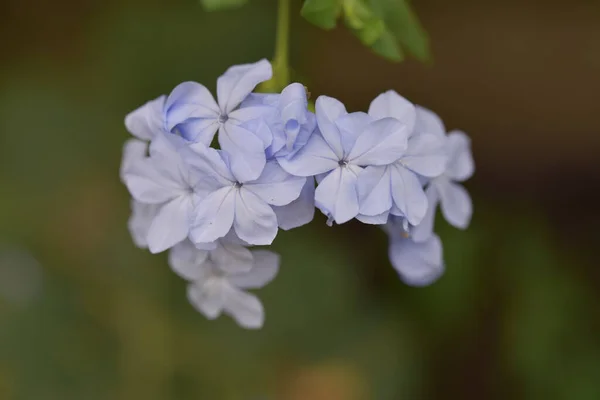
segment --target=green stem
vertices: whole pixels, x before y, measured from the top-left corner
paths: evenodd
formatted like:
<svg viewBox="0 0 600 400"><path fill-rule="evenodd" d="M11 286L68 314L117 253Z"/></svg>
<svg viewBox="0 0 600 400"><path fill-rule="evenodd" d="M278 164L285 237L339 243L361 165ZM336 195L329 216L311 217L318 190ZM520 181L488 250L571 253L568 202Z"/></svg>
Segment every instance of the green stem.
<svg viewBox="0 0 600 400"><path fill-rule="evenodd" d="M273 80L277 91L281 90L290 83L289 52L290 20L290 0L278 0L278 12L277 23L275 52L273 60L273 69L274 76Z"/></svg>

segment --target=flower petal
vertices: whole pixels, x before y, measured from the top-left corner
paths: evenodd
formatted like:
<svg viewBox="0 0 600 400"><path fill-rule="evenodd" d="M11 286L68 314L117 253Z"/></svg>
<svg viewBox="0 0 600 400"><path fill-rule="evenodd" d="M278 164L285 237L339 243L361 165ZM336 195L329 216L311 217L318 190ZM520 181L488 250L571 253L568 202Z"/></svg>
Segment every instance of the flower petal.
<svg viewBox="0 0 600 400"><path fill-rule="evenodd" d="M387 211L386 212L373 216L369 216L362 214L357 214L356 219L366 224L379 225L383 225L387 223L389 219L389 215L390 213L391 212Z"/></svg>
<svg viewBox="0 0 600 400"><path fill-rule="evenodd" d="M389 251L389 255L391 263L405 283L412 286L425 286L431 284L443 274L444 268L442 250L442 245L438 236L434 235L426 242L416 243L409 239L398 237L391 240Z"/></svg>
<svg viewBox="0 0 600 400"><path fill-rule="evenodd" d="M149 204L161 204L166 202L181 194L181 190L177 182L173 182L165 177L157 168L156 163L148 157L130 162L127 168L123 175L123 180L133 198L138 201Z"/></svg>
<svg viewBox="0 0 600 400"><path fill-rule="evenodd" d="M239 238L252 245L268 245L272 243L277 233L278 228L276 215L270 206L263 200L249 190L243 187L237 191L235 203L235 217L233 225Z"/></svg>
<svg viewBox="0 0 600 400"><path fill-rule="evenodd" d="M369 166L358 175L357 186L358 201L360 206L359 213L369 216L375 216L387 212L391 209L392 205L391 170L390 166Z"/></svg>
<svg viewBox="0 0 600 400"><path fill-rule="evenodd" d="M278 272L280 263L280 256L277 254L270 251L262 250L254 250L252 254L254 262L252 267L249 271L233 274L228 277L229 282L235 286L244 289L258 289L263 287L274 279Z"/></svg>
<svg viewBox="0 0 600 400"><path fill-rule="evenodd" d="M445 219L453 226L460 229L466 229L470 222L473 211L473 207L471 199L465 188L461 185L450 181L446 179L437 178L435 182L435 187L439 194L442 213Z"/></svg>
<svg viewBox="0 0 600 400"><path fill-rule="evenodd" d="M210 257L216 267L226 273L239 273L248 271L252 269L254 260L251 251L244 246L239 244L230 243L223 240L219 240L216 248L210 252Z"/></svg>
<svg viewBox="0 0 600 400"><path fill-rule="evenodd" d="M358 197L356 187L357 175L360 171L359 167L349 165L346 167L338 167L327 175L318 186L315 193L315 204L326 216L330 216L339 224L345 223L356 216L359 210Z"/></svg>
<svg viewBox="0 0 600 400"><path fill-rule="evenodd" d="M148 247L151 253L158 253L172 247L186 238L189 232L189 224L192 207L191 196L179 196L161 207L153 221L149 229L147 237Z"/></svg>
<svg viewBox="0 0 600 400"><path fill-rule="evenodd" d="M399 159L403 155L407 148L407 138L408 132L406 126L401 123L397 120L392 118L386 118L374 121L365 127L363 131L357 139L350 153L347 157L348 161L356 165L366 166L369 165L384 165L389 164Z"/></svg>
<svg viewBox="0 0 600 400"><path fill-rule="evenodd" d="M443 138L430 134L413 135L408 141L408 148L401 160L402 164L411 170L423 176L431 178L441 175L444 172L448 158L446 154L445 143Z"/></svg>
<svg viewBox="0 0 600 400"><path fill-rule="evenodd" d="M129 113L125 118L125 125L128 131L133 135L142 140L149 141L153 139L156 134L164 129L164 121L163 112L166 99L166 96L163 95L148 102L137 109Z"/></svg>
<svg viewBox="0 0 600 400"><path fill-rule="evenodd" d="M257 179L244 184L244 188L250 190L264 201L271 205L282 206L290 203L298 198L303 187L306 181L306 178L292 175L287 172L275 161L271 161L266 164L261 176Z"/></svg>
<svg viewBox="0 0 600 400"><path fill-rule="evenodd" d="M272 69L271 65L265 58L255 63L233 66L226 70L224 74L219 77L217 81L217 91L219 107L227 115L236 108L254 89L261 82L271 79L272 75Z"/></svg>
<svg viewBox="0 0 600 400"><path fill-rule="evenodd" d="M411 171L398 164L394 164L392 174L392 195L395 205L407 219L411 225L418 225L425 216L428 206L427 199L417 176ZM393 209L392 213L397 214Z"/></svg>
<svg viewBox="0 0 600 400"><path fill-rule="evenodd" d="M226 235L233 224L235 209L235 189L232 187L224 187L210 194L197 205L194 211L195 217L190 232L190 239L195 243L210 243Z"/></svg>
<svg viewBox="0 0 600 400"><path fill-rule="evenodd" d="M442 121L439 116L432 111L426 108L420 106L416 106L416 122L414 130L414 134L432 134L444 138L446 137L446 132L445 127Z"/></svg>
<svg viewBox="0 0 600 400"><path fill-rule="evenodd" d="M224 310L228 314L242 327L248 329L258 329L262 327L264 323L264 309L262 304L256 296L242 291L234 287L230 286L227 290Z"/></svg>
<svg viewBox="0 0 600 400"><path fill-rule="evenodd" d="M393 90L389 90L379 95L371 102L368 113L371 116L376 119L380 119L388 117L394 118L406 125L408 135L411 134L415 126L416 114L415 106L409 101Z"/></svg>
<svg viewBox="0 0 600 400"><path fill-rule="evenodd" d="M433 233L433 230L438 202L439 200L437 191L434 185L429 185L425 192L428 202L427 211L424 217L419 224L413 227L410 231L410 236L414 242L422 242L428 240Z"/></svg>
<svg viewBox="0 0 600 400"><path fill-rule="evenodd" d="M357 139L364 131L369 124L373 122L373 118L364 112L353 112L339 117L335 122L335 124L339 129L341 136L344 158L349 155Z"/></svg>
<svg viewBox="0 0 600 400"><path fill-rule="evenodd" d="M344 105L337 99L322 95L317 98L315 106L317 123L321 133L326 142L340 161L343 157L343 150L341 134L335 122L340 117L347 114L347 112Z"/></svg>
<svg viewBox="0 0 600 400"><path fill-rule="evenodd" d="M274 206L273 209L277 217L279 227L284 230L290 230L307 224L312 221L314 217L315 205L314 201L315 193L315 185L313 177L308 177L298 198L289 204L282 207Z"/></svg>
<svg viewBox="0 0 600 400"><path fill-rule="evenodd" d="M199 178L195 183L195 190L202 195L207 195L206 191L213 191L226 186L232 186L235 181L235 177L231 173L227 164L223 159L223 153L200 143L196 143L180 150L180 153L183 159L189 167Z"/></svg>
<svg viewBox="0 0 600 400"><path fill-rule="evenodd" d="M463 182L472 176L474 172L474 162L472 157L470 140L464 132L458 131L449 132L447 139L447 148L449 157L448 164L446 168L445 175L456 181Z"/></svg>
<svg viewBox="0 0 600 400"><path fill-rule="evenodd" d="M219 133L219 143L221 147L230 157L230 168L233 175L240 182L246 182L255 179L259 177L266 163L266 157L263 142L260 138L250 131L242 127L231 123L227 122L221 126Z"/></svg>
<svg viewBox="0 0 600 400"><path fill-rule="evenodd" d="M319 132L314 132L304 147L300 150L290 159L282 157L277 159L283 169L292 174L298 176L311 176L330 171L338 167L339 160L335 154L324 139Z"/></svg>
<svg viewBox="0 0 600 400"><path fill-rule="evenodd" d="M189 281L193 281L204 280L210 268L206 264L210 251L197 249L188 239L179 243L172 248L169 253L168 260L169 265L174 272L181 277Z"/></svg>
<svg viewBox="0 0 600 400"><path fill-rule="evenodd" d="M122 162L121 160L120 175L121 179L124 183L125 175L129 168L138 160L146 158L146 155L148 147L148 143L137 139L128 139L123 147Z"/></svg>
<svg viewBox="0 0 600 400"><path fill-rule="evenodd" d="M135 245L140 248L148 248L147 239L147 235L151 225L161 206L160 204L147 204L141 203L132 199L131 202L131 207L132 213L128 221L128 228Z"/></svg>
<svg viewBox="0 0 600 400"><path fill-rule="evenodd" d="M188 301L193 305L195 309L201 313L207 318L212 320L218 317L222 312L225 305L226 299L228 292L227 288L229 287L228 283L220 279L209 278L207 281L201 281L188 285L187 292Z"/></svg>

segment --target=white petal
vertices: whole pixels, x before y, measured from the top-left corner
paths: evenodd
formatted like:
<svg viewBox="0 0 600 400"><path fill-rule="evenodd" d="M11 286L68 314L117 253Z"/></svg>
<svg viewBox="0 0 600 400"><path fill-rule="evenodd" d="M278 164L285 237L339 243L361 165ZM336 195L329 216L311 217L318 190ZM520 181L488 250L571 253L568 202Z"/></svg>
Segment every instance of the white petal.
<svg viewBox="0 0 600 400"><path fill-rule="evenodd" d="M414 132L416 134L432 134L442 138L446 138L446 132L445 127L442 121L439 116L432 111L426 108L420 106L416 106L416 113L417 117Z"/></svg>
<svg viewBox="0 0 600 400"><path fill-rule="evenodd" d="M250 271L233 274L228 277L228 281L235 286L244 289L258 289L263 287L274 279L278 272L280 263L280 259L279 255L270 251L261 250L257 250L252 252L254 262Z"/></svg>
<svg viewBox="0 0 600 400"><path fill-rule="evenodd" d="M217 89L218 101L220 109L227 114L234 110L254 89L261 82L268 80L272 77L272 70L271 65L267 60L263 59L255 63L232 66L222 75L217 79Z"/></svg>
<svg viewBox="0 0 600 400"><path fill-rule="evenodd" d="M307 224L312 221L314 217L315 205L314 199L315 197L315 185L313 177L308 177L306 182L298 198L289 204L281 207L273 206L273 209L277 217L279 227L284 230L290 230Z"/></svg>
<svg viewBox="0 0 600 400"><path fill-rule="evenodd" d="M461 182L466 180L472 176L474 172L474 162L472 157L470 140L464 132L454 131L449 133L447 140L447 146L449 157L448 164L446 168L445 175L454 180Z"/></svg>
<svg viewBox="0 0 600 400"><path fill-rule="evenodd" d="M242 291L233 287L228 287L227 292L224 310L228 314L242 327L248 329L258 329L262 327L264 323L264 312L263 305L257 297L251 294Z"/></svg>
<svg viewBox="0 0 600 400"><path fill-rule="evenodd" d="M356 219L366 224L379 225L383 225L387 223L389 219L390 212L386 210L386 212L373 216L369 216L362 214L357 214Z"/></svg>
<svg viewBox="0 0 600 400"><path fill-rule="evenodd" d="M194 307L198 311L209 319L215 319L220 315L224 308L229 286L227 282L220 279L210 278L206 281L203 281L188 285L187 292L187 296L189 301Z"/></svg>
<svg viewBox="0 0 600 400"><path fill-rule="evenodd" d="M427 199L417 176L411 171L398 164L394 164L392 174L392 194L395 205L408 220L413 225L418 225L425 216L427 209ZM393 209L391 213L396 213Z"/></svg>
<svg viewBox="0 0 600 400"><path fill-rule="evenodd" d="M371 102L368 113L376 119L391 117L396 119L406 125L408 134L412 132L415 126L416 114L415 106L410 102L393 90L390 90L379 95Z"/></svg>
<svg viewBox="0 0 600 400"><path fill-rule="evenodd" d="M306 178L292 175L288 173L275 161L271 161L266 164L260 177L254 181L248 182L244 184L245 188L251 191L267 203L278 206L282 206L290 203L298 198L306 180Z"/></svg>
<svg viewBox="0 0 600 400"><path fill-rule="evenodd" d="M154 219L147 234L148 249L153 253L159 253L171 247L185 239L188 235L189 231L189 225L192 203L190 196L180 196L163 205Z"/></svg>
<svg viewBox="0 0 600 400"><path fill-rule="evenodd" d="M311 136L306 145L300 150L290 159L284 157L278 158L279 165L288 172L297 176L312 176L330 171L338 167L339 159L329 145L317 130Z"/></svg>
<svg viewBox="0 0 600 400"><path fill-rule="evenodd" d="M401 123L397 120L392 118L384 118L373 122L365 127L363 133L357 138L353 147L347 158L350 163L363 166L372 165L385 165L393 162L399 159L405 152L407 148L407 140L408 132L406 126Z"/></svg>
<svg viewBox="0 0 600 400"><path fill-rule="evenodd" d="M319 96L316 101L315 107L317 123L322 136L336 155L338 159L342 159L343 155L343 148L341 134L335 122L339 118L347 114L345 107L339 100L326 96Z"/></svg>
<svg viewBox="0 0 600 400"><path fill-rule="evenodd" d="M348 165L347 167L341 167L337 168L328 174L321 182L318 186L315 193L315 205L327 216L332 216L336 223L341 224L346 222L353 218L358 214L359 208L357 191L356 187L357 175L360 171L360 168Z"/></svg>
<svg viewBox="0 0 600 400"><path fill-rule="evenodd" d="M465 188L461 185L445 179L439 178L435 180L435 187L439 194L442 213L445 219L453 226L460 229L466 229L470 222L473 211L473 207L471 199Z"/></svg>
<svg viewBox="0 0 600 400"><path fill-rule="evenodd" d="M210 194L197 205L194 211L195 216L190 233L190 239L195 243L207 243L212 242L226 235L232 226L235 212L235 196L236 192L233 187L224 187Z"/></svg>
<svg viewBox="0 0 600 400"><path fill-rule="evenodd" d="M148 147L148 143L137 139L128 139L123 147L122 162L121 160L120 175L121 179L124 183L125 175L132 166L138 160L146 158L146 155Z"/></svg>
<svg viewBox="0 0 600 400"><path fill-rule="evenodd" d="M208 270L206 263L209 255L209 251L197 249L188 239L182 242L177 244L170 250L168 259L169 265L174 272L181 277L189 281L193 281L204 280Z"/></svg>
<svg viewBox="0 0 600 400"><path fill-rule="evenodd" d="M155 162L149 158L143 158L131 162L123 175L123 180L133 198L141 202L149 204L161 204L166 202L181 194L179 182L174 182L163 175L162 171L159 171Z"/></svg>
<svg viewBox="0 0 600 400"><path fill-rule="evenodd" d="M161 206L160 204L145 204L132 200L131 205L132 213L128 221L128 229L136 246L140 248L148 248L147 239L147 235L151 225Z"/></svg>
<svg viewBox="0 0 600 400"><path fill-rule="evenodd" d="M254 262L252 254L245 246L238 244L230 243L223 240L219 240L216 248L210 252L210 257L216 267L226 273L234 273L243 272L251 270Z"/></svg>
<svg viewBox="0 0 600 400"><path fill-rule="evenodd" d="M415 243L409 239L399 238L393 239L390 244L389 251L390 261L399 274L402 280L409 285L416 286L425 286L431 284L443 274L444 268L442 250L442 245L438 236L434 235L427 241L420 243Z"/></svg>
<svg viewBox="0 0 600 400"><path fill-rule="evenodd" d="M359 173L357 183L357 189L359 204L360 205L359 212L364 215L373 216L387 212L392 208L391 168L388 166L370 166Z"/></svg>
<svg viewBox="0 0 600 400"><path fill-rule="evenodd" d="M412 136L408 141L408 148L401 161L406 167L419 174L426 177L432 178L440 175L444 172L448 158L446 152L444 139L431 134L423 134Z"/></svg>
<svg viewBox="0 0 600 400"><path fill-rule="evenodd" d="M243 240L252 245L268 245L272 243L277 233L278 228L276 215L269 205L249 190L243 187L236 191L234 228L237 235Z"/></svg>
<svg viewBox="0 0 600 400"><path fill-rule="evenodd" d="M128 114L125 119L125 125L128 131L133 135L142 140L148 141L152 140L154 136L163 130L164 124L164 119L163 114L166 97L164 95L148 102L142 106Z"/></svg>

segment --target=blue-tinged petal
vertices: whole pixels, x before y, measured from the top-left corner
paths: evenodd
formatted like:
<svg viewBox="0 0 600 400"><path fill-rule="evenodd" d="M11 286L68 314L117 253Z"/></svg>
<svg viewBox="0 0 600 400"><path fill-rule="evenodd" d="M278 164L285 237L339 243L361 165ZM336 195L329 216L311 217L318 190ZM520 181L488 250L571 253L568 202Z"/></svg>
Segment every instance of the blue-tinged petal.
<svg viewBox="0 0 600 400"><path fill-rule="evenodd" d="M199 174L209 177L213 177L217 181L223 186L231 185L235 182L235 178L230 171L228 166L223 159L222 152L206 146L201 143L196 143L180 150L180 154L187 165L193 169Z"/></svg>
<svg viewBox="0 0 600 400"><path fill-rule="evenodd" d="M206 145L210 145L220 125L217 119L211 118L191 118L182 123L178 124L175 129L176 133L178 132L186 141L193 143L202 143Z"/></svg>
<svg viewBox="0 0 600 400"><path fill-rule="evenodd" d="M298 135L302 127L307 121L307 113L308 115L306 89L301 83L292 83L282 90L279 106L280 117L284 127L286 138L286 147L288 151L292 151Z"/></svg>
<svg viewBox="0 0 600 400"><path fill-rule="evenodd" d="M226 114L228 114L240 105L245 98L250 94L259 83L271 79L272 75L272 66L267 60L263 59L255 63L239 65L230 67L225 73L218 78L217 83L217 89L218 103L221 110Z"/></svg>
<svg viewBox="0 0 600 400"><path fill-rule="evenodd" d="M346 222L355 217L359 211L358 197L356 187L357 176L361 169L358 167L349 165L345 167L338 167L327 175L318 186L315 193L315 205L327 216L331 216L338 225Z"/></svg>
<svg viewBox="0 0 600 400"><path fill-rule="evenodd" d="M341 134L344 157L348 157L358 137L363 133L366 128L374 119L364 112L353 112L339 117L335 122L335 124L338 128Z"/></svg>
<svg viewBox="0 0 600 400"><path fill-rule="evenodd" d="M193 281L204 280L207 275L210 271L210 267L206 264L210 251L197 249L188 239L179 243L172 248L169 253L168 260L169 265L174 272L181 277L189 281Z"/></svg>
<svg viewBox="0 0 600 400"><path fill-rule="evenodd" d="M194 307L198 311L204 315L207 319L215 319L221 314L225 305L227 293L227 289L229 285L225 280L216 278L209 278L206 280L196 282L187 286L187 296L189 301Z"/></svg>
<svg viewBox="0 0 600 400"><path fill-rule="evenodd" d="M396 163L392 167L392 197L395 205L401 211L401 215L405 216L411 225L418 225L424 217L426 213L428 205L427 198L416 175L411 171ZM392 213L396 214L393 208Z"/></svg>
<svg viewBox="0 0 600 400"><path fill-rule="evenodd" d="M387 212L391 209L392 205L391 170L390 166L369 166L358 175L357 186L357 190L359 205L359 213L369 216L375 216Z"/></svg>
<svg viewBox="0 0 600 400"><path fill-rule="evenodd" d="M306 116L307 118L306 123L302 125L293 145L292 150L287 152L288 153L283 155L287 157L287 158L291 158L301 149L305 146L310 139L311 135L315 132L316 124L316 118L314 114L309 111Z"/></svg>
<svg viewBox="0 0 600 400"><path fill-rule="evenodd" d="M264 323L264 309L262 304L256 296L240 290L232 286L228 286L226 290L226 298L224 307L224 311L229 315L242 327L248 329L258 329L262 327Z"/></svg>
<svg viewBox="0 0 600 400"><path fill-rule="evenodd" d="M407 127L394 118L386 118L374 121L366 126L358 138L357 138L351 151L347 158L348 162L358 165L364 166L371 165L384 165L389 164L401 158L407 148Z"/></svg>
<svg viewBox="0 0 600 400"><path fill-rule="evenodd" d="M271 161L266 164L260 177L256 180L245 183L242 190L250 190L256 195L264 201L269 204L277 206L283 206L290 203L298 198L303 187L306 181L306 177L299 177L288 173L275 161Z"/></svg>
<svg viewBox="0 0 600 400"><path fill-rule="evenodd" d="M389 255L392 266L396 269L399 274L401 279L407 284L413 286L425 286L429 285L438 279L444 273L444 267L441 240L435 235L425 242L416 243L409 239L400 237L396 237L390 241Z"/></svg>
<svg viewBox="0 0 600 400"><path fill-rule="evenodd" d="M147 156L146 154L148 147L148 143L137 139L128 139L123 148L122 159L120 169L120 176L122 181L124 182L125 175L129 168L137 162L137 160L143 159Z"/></svg>
<svg viewBox="0 0 600 400"><path fill-rule="evenodd" d="M453 131L448 134L447 141L447 145L446 143L449 158L445 173L445 175L456 181L463 182L472 176L475 168L472 156L470 139L468 137L464 132L458 131Z"/></svg>
<svg viewBox="0 0 600 400"><path fill-rule="evenodd" d="M246 272L252 269L254 261L251 251L243 245L226 241L222 239L217 242L217 247L210 252L210 258L216 268L227 274L236 273L241 273Z"/></svg>
<svg viewBox="0 0 600 400"><path fill-rule="evenodd" d="M290 230L307 224L313 220L315 208L314 200L315 194L315 185L313 177L308 177L303 187L299 197L289 204L281 207L273 206L273 209L277 217L279 227L284 230Z"/></svg>
<svg viewBox="0 0 600 400"><path fill-rule="evenodd" d="M174 182L168 179L158 170L156 165L148 158L144 158L131 163L128 168L124 173L123 180L133 198L138 201L149 204L160 204L168 201L181 194L181 189L177 182Z"/></svg>
<svg viewBox="0 0 600 400"><path fill-rule="evenodd" d="M336 155L324 139L319 132L314 132L304 147L290 159L283 157L277 159L283 169L292 174L298 176L311 176L330 171L338 167L339 160Z"/></svg>
<svg viewBox="0 0 600 400"><path fill-rule="evenodd" d="M252 251L253 265L251 269L246 272L236 273L228 276L228 281L235 286L244 289L260 289L273 280L277 274L279 269L280 259L279 255L270 251L262 250Z"/></svg>
<svg viewBox="0 0 600 400"><path fill-rule="evenodd" d="M442 213L447 222L455 227L461 229L466 229L470 222L473 211L473 207L471 199L465 188L461 185L450 181L442 177L436 179L434 185L439 194Z"/></svg>
<svg viewBox="0 0 600 400"><path fill-rule="evenodd" d="M133 135L142 140L150 141L155 135L164 130L165 123L164 118L164 107L166 99L164 95L148 102L142 106L128 114L125 119L125 125L128 131Z"/></svg>
<svg viewBox="0 0 600 400"><path fill-rule="evenodd" d="M220 127L219 134L219 143L222 149L229 154L230 168L233 175L239 182L245 182L253 180L259 177L266 163L266 156L263 142L260 138L250 131L242 127L227 122Z"/></svg>
<svg viewBox="0 0 600 400"><path fill-rule="evenodd" d="M397 119L407 127L407 134L410 136L415 126L416 114L415 106L410 102L393 90L390 90L379 95L371 102L368 113L375 119L380 119L390 117Z"/></svg>
<svg viewBox="0 0 600 400"><path fill-rule="evenodd" d="M254 134L262 140L264 149L266 149L273 143L274 135L268 123L262 118L257 118L241 124L242 128L246 129Z"/></svg>
<svg viewBox="0 0 600 400"><path fill-rule="evenodd" d="M187 196L180 196L170 201L161 207L153 221L149 229L147 237L148 247L151 253L158 253L172 247L176 244L182 241L188 236L192 205L191 197Z"/></svg>
<svg viewBox="0 0 600 400"><path fill-rule="evenodd" d="M387 223L389 219L389 215L390 215L389 211L387 211L378 215L370 216L362 214L358 214L356 217L359 221L364 223L366 224L379 225L383 225Z"/></svg>
<svg viewBox="0 0 600 400"><path fill-rule="evenodd" d="M178 85L171 93L167 99L165 104L166 126L170 132L179 125L186 123L193 119L206 119L213 122L219 119L220 111L213 97L206 87L196 82L185 82ZM206 144L210 144L214 130L212 123L196 123L196 131L191 131L192 127L184 127L185 134L196 141Z"/></svg>
<svg viewBox="0 0 600 400"><path fill-rule="evenodd" d="M445 138L446 134L445 126L439 116L432 111L426 108L420 106L416 106L416 116L417 114L416 122L414 130L414 134L433 134L439 137Z"/></svg>
<svg viewBox="0 0 600 400"><path fill-rule="evenodd" d="M410 237L416 242L422 242L429 239L433 233L433 229L434 225L436 212L439 199L437 191L434 185L429 185L425 192L428 202L427 211L424 217L419 224L413 227L410 231Z"/></svg>
<svg viewBox="0 0 600 400"><path fill-rule="evenodd" d="M277 107L279 103L280 94L276 93L250 93L243 101L240 106L240 108L255 106L266 106Z"/></svg>
<svg viewBox="0 0 600 400"><path fill-rule="evenodd" d="M343 158L344 153L343 150L341 134L335 122L340 117L347 114L347 112L344 105L337 99L322 95L317 98L315 105L317 124L323 137L339 160Z"/></svg>
<svg viewBox="0 0 600 400"><path fill-rule="evenodd" d="M203 200L199 202L194 210L194 218L190 232L190 239L195 243L210 243L226 235L232 226L235 212L235 196L236 192L233 186L229 187L224 187L206 196Z"/></svg>
<svg viewBox="0 0 600 400"><path fill-rule="evenodd" d="M128 221L128 228L135 245L140 248L148 248L147 240L147 236L149 229L161 206L160 204L146 204L133 200L131 202L131 215Z"/></svg>
<svg viewBox="0 0 600 400"><path fill-rule="evenodd" d="M408 141L408 148L401 160L402 164L411 170L423 176L431 178L441 175L444 172L448 158L446 154L445 141L443 138L430 134L413 135Z"/></svg>
<svg viewBox="0 0 600 400"><path fill-rule="evenodd" d="M250 191L243 188L236 191L234 229L239 238L252 245L268 245L272 243L278 231L277 219L275 214L271 207L266 202Z"/></svg>

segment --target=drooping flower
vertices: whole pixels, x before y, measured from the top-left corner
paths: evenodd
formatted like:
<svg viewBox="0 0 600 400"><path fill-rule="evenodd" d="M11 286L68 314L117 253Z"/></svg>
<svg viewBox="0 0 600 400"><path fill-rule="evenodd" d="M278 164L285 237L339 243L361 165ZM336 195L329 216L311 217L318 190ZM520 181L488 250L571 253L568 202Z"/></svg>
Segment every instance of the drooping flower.
<svg viewBox="0 0 600 400"><path fill-rule="evenodd" d="M153 253L161 252L184 240L189 235L189 223L192 213L195 195L194 188L200 177L185 164L178 152L176 141L181 138L158 135L150 144L150 156L134 160L124 173L123 180L135 201L149 206L144 211L145 218L151 218L145 240L149 250ZM139 236L136 241L140 243L145 242ZM144 220L143 224L148 224L148 220ZM156 212L154 216L150 211Z"/></svg>
<svg viewBox="0 0 600 400"><path fill-rule="evenodd" d="M417 242L407 235L401 219L392 217L386 226L386 230L389 237L389 256L391 264L396 270L402 280L407 284L413 286L425 286L430 284L437 280L444 272L443 251L441 242L438 236L433 234L426 240L422 242Z"/></svg>
<svg viewBox="0 0 600 400"><path fill-rule="evenodd" d="M260 328L264 323L264 310L262 304L258 298L243 289L260 289L271 281L277 274L279 266L279 256L269 251L257 250L251 252L241 246L232 245L226 248L221 245L214 250L208 251L198 250L190 242L185 242L172 248L169 259L172 269L185 279L191 282L188 288L188 299L195 308L209 319L215 319L223 312L233 317L240 326L250 329Z"/></svg>
<svg viewBox="0 0 600 400"><path fill-rule="evenodd" d="M285 206L298 199L307 179L286 173L275 161L267 162L259 178L247 181L243 176L239 176L232 166L230 154L207 147L201 143L195 143L184 149L185 158L196 174L203 177L194 188L201 198L194 210L190 239L195 243L208 243L226 235L232 227L239 238L252 245L270 245L277 234L278 226L277 218L272 206Z"/></svg>
<svg viewBox="0 0 600 400"><path fill-rule="evenodd" d="M364 167L371 165L384 165L394 162L405 152L407 144L407 127L394 118L375 119L364 113L348 113L342 103L330 97L320 96L316 102L316 114L318 130L313 133L304 147L292 159L282 158L277 160L285 170L294 175L301 176L309 176L318 175L319 184L315 193L315 204L329 218L339 224L343 223L357 216L359 207L356 185L357 177Z"/></svg>
<svg viewBox="0 0 600 400"><path fill-rule="evenodd" d="M393 91L388 91L378 96L371 104L369 110L369 115L378 118L390 117L395 118L413 128L409 133L408 148L394 163L386 165L369 166L358 176L357 187L360 206L360 214L371 217L382 215L388 212L393 215L406 217L411 225L419 224L427 212L428 202L422 187L421 177L432 178L440 175L444 170L447 158L445 153L443 136L415 130L416 111L414 105Z"/></svg>
<svg viewBox="0 0 600 400"><path fill-rule="evenodd" d="M271 144L272 138L268 135L260 135L265 131L257 129L250 130L246 124L264 117L268 113L272 112L272 106L256 105L241 108L239 106L258 84L271 78L272 70L270 63L264 59L255 63L230 67L217 81L217 102L206 87L196 82L185 82L177 86L167 98L164 109L166 127L167 131L179 133L185 140L210 146L217 130L220 147L231 155L231 170L245 180L257 179L266 163L265 149Z"/></svg>

